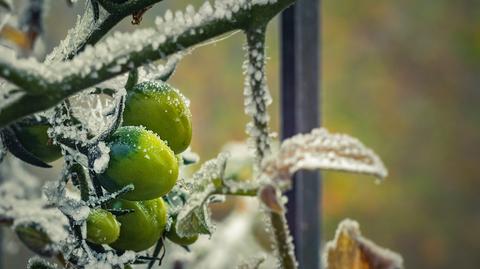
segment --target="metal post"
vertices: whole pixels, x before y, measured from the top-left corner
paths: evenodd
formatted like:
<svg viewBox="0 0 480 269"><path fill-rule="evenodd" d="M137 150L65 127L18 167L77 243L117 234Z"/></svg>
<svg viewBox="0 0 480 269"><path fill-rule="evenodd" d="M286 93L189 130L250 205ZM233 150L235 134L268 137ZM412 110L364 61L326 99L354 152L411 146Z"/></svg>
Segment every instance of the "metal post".
<svg viewBox="0 0 480 269"><path fill-rule="evenodd" d="M312 128L320 126L319 101L319 94L320 70L319 66L320 40L319 32L320 0L298 0L296 4L288 9L282 15L281 26L281 125L282 138L287 138L298 133L309 132ZM303 171L296 174L293 189L287 193L288 200L287 207L287 220L293 236L299 268L312 269L321 268L320 252L321 212L321 180L318 172L311 172Z"/></svg>

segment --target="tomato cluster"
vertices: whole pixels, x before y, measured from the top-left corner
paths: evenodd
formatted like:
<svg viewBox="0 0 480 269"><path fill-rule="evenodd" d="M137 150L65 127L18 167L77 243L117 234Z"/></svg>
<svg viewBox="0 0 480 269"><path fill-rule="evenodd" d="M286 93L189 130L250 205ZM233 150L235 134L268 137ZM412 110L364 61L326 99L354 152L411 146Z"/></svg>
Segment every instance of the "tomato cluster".
<svg viewBox="0 0 480 269"><path fill-rule="evenodd" d="M175 185L179 174L179 158L175 156L189 147L192 136L192 124L188 101L178 90L163 82L152 81L139 84L128 90L123 113L123 126L119 127L104 140L110 150L108 167L101 173L95 175L98 182L103 188L112 193L120 190L129 185L133 185L133 189L100 208L92 209L86 221L86 240L94 244L107 244L118 250L142 251L151 247L163 236L180 245L189 245L196 241L198 236L185 238L178 235L175 228L175 219L167 232L168 206L162 197L171 191ZM62 156L59 146L52 144L47 134L48 124L32 124L21 128L12 129L12 136L19 146L13 146L11 151L20 158L33 164L52 162ZM34 229L19 229L18 234L24 237ZM30 244L34 246L36 241ZM20 152L18 155L13 152Z"/></svg>
<svg viewBox="0 0 480 269"><path fill-rule="evenodd" d="M162 196L168 193L175 186L179 172L179 161L175 154L181 153L189 146L192 135L191 115L188 106L188 101L178 90L163 82L146 82L137 85L128 92L123 115L123 125L113 134L106 141L110 149L110 159L108 167L99 177L100 182L105 189L111 192L117 191L128 185L133 185L135 189L108 204L108 208L114 210L130 210L130 213L114 217L116 222L111 220L112 215L102 214L104 220L95 222L88 220L99 217L97 212L92 213L87 220L87 232L95 231L86 235L91 242L99 244L108 244L115 249L124 250L142 251L151 247L164 235L173 242L182 245L187 245L193 243L197 237L183 238L176 233L174 222L169 230L165 231L168 215L167 205Z"/></svg>
<svg viewBox="0 0 480 269"><path fill-rule="evenodd" d="M89 241L99 244L108 244L115 249L140 251L150 248L164 235L173 242L182 245L187 245L195 242L198 236L190 238L182 238L176 232L174 222L170 227L166 232L168 213L167 205L162 196L168 193L176 183L179 171L179 160L175 156L189 147L192 136L192 127L191 116L187 100L178 90L163 82L145 82L135 86L128 93L123 114L123 127L118 128L106 141L110 149L110 159L109 164L105 171L99 175L100 182L105 189L111 192L117 191L130 184L134 185L134 189L108 204L108 208L112 210L131 210L127 214L116 216L103 212L93 211L87 220L87 237Z"/></svg>

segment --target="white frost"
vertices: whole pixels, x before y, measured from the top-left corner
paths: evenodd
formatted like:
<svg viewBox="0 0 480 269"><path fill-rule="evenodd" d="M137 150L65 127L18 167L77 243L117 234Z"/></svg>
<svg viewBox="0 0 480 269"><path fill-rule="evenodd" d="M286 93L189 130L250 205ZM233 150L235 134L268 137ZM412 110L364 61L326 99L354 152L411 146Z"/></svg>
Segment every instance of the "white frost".
<svg viewBox="0 0 480 269"><path fill-rule="evenodd" d="M108 164L110 159L109 155L110 149L103 141L98 144L98 148L100 155L94 162L94 171L98 174L104 173L103 172L108 166Z"/></svg>

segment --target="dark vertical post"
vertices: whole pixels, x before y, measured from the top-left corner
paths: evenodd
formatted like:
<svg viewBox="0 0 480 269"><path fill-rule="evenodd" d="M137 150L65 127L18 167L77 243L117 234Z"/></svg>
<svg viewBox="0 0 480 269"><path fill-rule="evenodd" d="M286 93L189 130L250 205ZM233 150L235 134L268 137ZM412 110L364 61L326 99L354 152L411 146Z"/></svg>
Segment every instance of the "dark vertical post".
<svg viewBox="0 0 480 269"><path fill-rule="evenodd" d="M320 41L320 0L297 0L296 4L288 9L282 14L281 23L281 122L282 139L287 138L295 134L307 132L320 125L319 102L319 95L320 69L319 65ZM287 214L288 223L293 235L296 253L300 268L310 269L321 268L320 252L321 212L321 184L319 172L311 172L303 171L296 174L293 189L288 193Z"/></svg>

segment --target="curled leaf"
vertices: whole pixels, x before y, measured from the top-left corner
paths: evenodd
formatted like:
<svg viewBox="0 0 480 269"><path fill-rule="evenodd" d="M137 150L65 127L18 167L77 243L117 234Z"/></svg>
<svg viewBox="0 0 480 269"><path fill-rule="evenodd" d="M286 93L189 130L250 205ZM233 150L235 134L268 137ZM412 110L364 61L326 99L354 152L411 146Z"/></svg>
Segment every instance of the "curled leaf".
<svg viewBox="0 0 480 269"><path fill-rule="evenodd" d="M362 236L357 222L347 219L340 223L337 229L335 239L326 244L324 256L326 267L326 269L399 269L403 268L403 260L400 255L389 250L378 246L376 244Z"/></svg>
<svg viewBox="0 0 480 269"><path fill-rule="evenodd" d="M303 169L313 170L318 169L334 170L371 175L381 179L387 177L387 171L382 161L373 151L362 144L358 139L342 134L332 134L323 128L317 128L306 134L299 134L287 139L283 142L277 155L266 160L263 164L263 172L273 178L288 179L296 172Z"/></svg>

